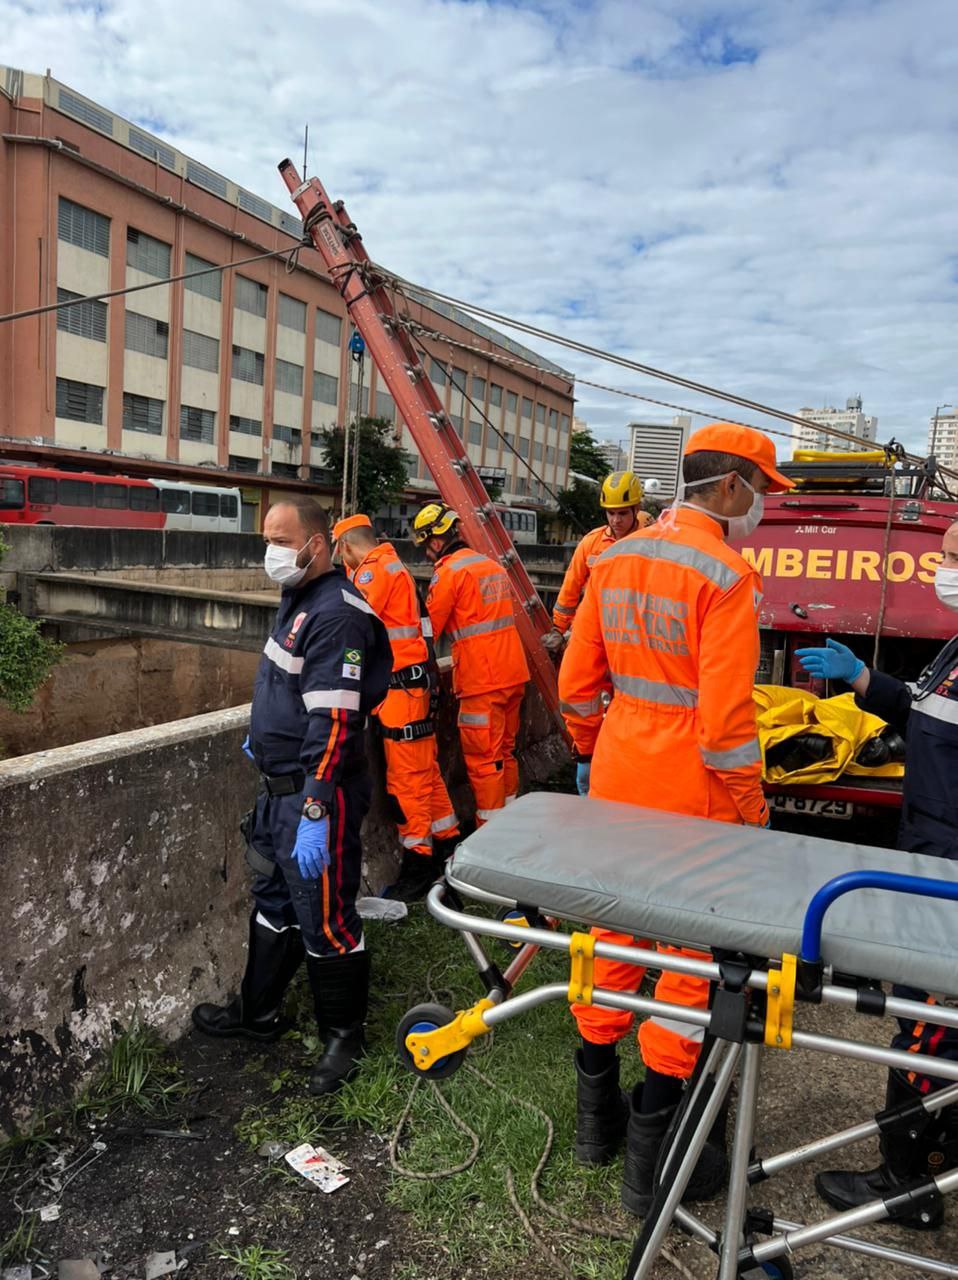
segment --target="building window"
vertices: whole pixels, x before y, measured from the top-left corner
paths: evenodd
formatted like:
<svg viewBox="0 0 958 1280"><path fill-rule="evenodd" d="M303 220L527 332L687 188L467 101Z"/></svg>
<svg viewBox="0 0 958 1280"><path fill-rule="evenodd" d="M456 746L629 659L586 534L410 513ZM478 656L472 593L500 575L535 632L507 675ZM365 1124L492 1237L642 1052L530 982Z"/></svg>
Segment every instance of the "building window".
<svg viewBox="0 0 958 1280"><path fill-rule="evenodd" d="M312 448L321 448L324 442L322 433L317 431L312 431L310 434L310 443Z"/></svg>
<svg viewBox="0 0 958 1280"><path fill-rule="evenodd" d="M523 419L531 419L532 413L532 401L524 396L522 399L522 411L521 415Z"/></svg>
<svg viewBox="0 0 958 1280"><path fill-rule="evenodd" d="M375 416L379 418L385 419L391 423L395 421L396 407L395 402L389 392L377 391L375 399Z"/></svg>
<svg viewBox="0 0 958 1280"><path fill-rule="evenodd" d="M534 461L542 461L543 457L543 444L537 441L533 443L532 454Z"/></svg>
<svg viewBox="0 0 958 1280"><path fill-rule="evenodd" d="M318 308L316 314L315 336L316 340L338 347L341 339L341 320L338 316Z"/></svg>
<svg viewBox="0 0 958 1280"><path fill-rule="evenodd" d="M465 370L453 366L452 373L452 377L454 388L458 391L465 393L467 386L467 374Z"/></svg>
<svg viewBox="0 0 958 1280"><path fill-rule="evenodd" d="M262 421L237 415L230 415L229 422L229 427L230 431L251 436L260 437L262 433Z"/></svg>
<svg viewBox="0 0 958 1280"><path fill-rule="evenodd" d="M520 436L518 444L518 451L521 458L525 459L529 458L530 443L529 439Z"/></svg>
<svg viewBox="0 0 958 1280"><path fill-rule="evenodd" d="M155 320L151 317L128 310L125 313L125 346L127 350L135 351L165 360L168 354L169 326L167 322Z"/></svg>
<svg viewBox="0 0 958 1280"><path fill-rule="evenodd" d="M63 378L56 378L56 417L76 421L99 424L103 422L103 387Z"/></svg>
<svg viewBox="0 0 958 1280"><path fill-rule="evenodd" d="M471 445L481 445L483 432L483 424L479 422L470 421L469 426L468 443Z"/></svg>
<svg viewBox="0 0 958 1280"><path fill-rule="evenodd" d="M58 204L58 238L66 242L104 257L109 257L110 219L60 196Z"/></svg>
<svg viewBox="0 0 958 1280"><path fill-rule="evenodd" d="M501 386L491 382L489 398L490 406L495 407L500 407L502 403L502 394L503 390Z"/></svg>
<svg viewBox="0 0 958 1280"><path fill-rule="evenodd" d="M265 317L267 308L267 287L242 275L237 275L235 279L234 292L234 303L236 308L259 317Z"/></svg>
<svg viewBox="0 0 958 1280"><path fill-rule="evenodd" d="M215 415L213 411L191 406L182 405L180 411L179 433L182 440L187 441L207 443L213 443L214 439Z"/></svg>
<svg viewBox="0 0 958 1280"><path fill-rule="evenodd" d="M271 474L293 479L299 479L299 467L295 464L273 461L271 465Z"/></svg>
<svg viewBox="0 0 958 1280"><path fill-rule="evenodd" d="M306 325L306 303L281 293L278 300L278 324L296 331L305 333Z"/></svg>
<svg viewBox="0 0 958 1280"><path fill-rule="evenodd" d="M336 376L323 373L316 371L313 376L312 397L314 401L334 405L338 404L338 380Z"/></svg>
<svg viewBox="0 0 958 1280"><path fill-rule="evenodd" d="M472 398L480 402L484 401L486 392L486 383L484 379L474 376L472 379Z"/></svg>
<svg viewBox="0 0 958 1280"><path fill-rule="evenodd" d="M255 458L245 457L237 455L228 455L228 466L230 470L243 473L256 473L259 468L259 460Z"/></svg>
<svg viewBox="0 0 958 1280"><path fill-rule="evenodd" d="M536 405L535 416L537 422L544 425L546 420L546 408L544 404L539 403Z"/></svg>
<svg viewBox="0 0 958 1280"><path fill-rule="evenodd" d="M170 258L171 250L169 245L133 228L127 228L127 267L160 279L167 279L170 274Z"/></svg>
<svg viewBox="0 0 958 1280"><path fill-rule="evenodd" d="M550 430L556 430L558 426L558 411L554 409L549 409L549 424Z"/></svg>
<svg viewBox="0 0 958 1280"><path fill-rule="evenodd" d="M562 434L568 433L570 425L570 421L569 416L563 414L560 418L560 429Z"/></svg>
<svg viewBox="0 0 958 1280"><path fill-rule="evenodd" d="M434 385L441 387L445 387L447 380L447 375L446 370L443 364L435 359L431 359L429 376Z"/></svg>
<svg viewBox="0 0 958 1280"><path fill-rule="evenodd" d="M291 447L298 447L301 443L301 429L278 424L274 424L272 431L272 436L274 440L282 442Z"/></svg>
<svg viewBox="0 0 958 1280"><path fill-rule="evenodd" d="M567 451L564 449L559 449L557 453L557 463L560 468L565 468L567 464Z"/></svg>
<svg viewBox="0 0 958 1280"><path fill-rule="evenodd" d="M222 273L219 269L193 279L187 279L184 283L186 289L217 301L221 301ZM185 257L185 272L202 271L215 265L199 257L187 253Z"/></svg>
<svg viewBox="0 0 958 1280"><path fill-rule="evenodd" d="M123 429L157 435L162 434L164 404L162 400L124 392L123 397Z"/></svg>
<svg viewBox="0 0 958 1280"><path fill-rule="evenodd" d="M232 377L237 380L260 385L264 385L264 357L262 353L234 345L232 349Z"/></svg>
<svg viewBox="0 0 958 1280"><path fill-rule="evenodd" d="M513 392L507 392L507 413L514 414L517 412L518 402L517 394Z"/></svg>
<svg viewBox="0 0 958 1280"><path fill-rule="evenodd" d="M277 358L275 362L275 389L297 395L302 395L303 385L303 366Z"/></svg>
<svg viewBox="0 0 958 1280"><path fill-rule="evenodd" d="M556 450L554 446L548 445L546 448L546 460L547 464L554 464L556 455Z"/></svg>
<svg viewBox="0 0 958 1280"><path fill-rule="evenodd" d="M57 311L57 329L78 336L101 342L106 342L107 320L107 305L99 301L86 301ZM81 294L58 288L56 300L60 303L80 298Z"/></svg>
<svg viewBox="0 0 958 1280"><path fill-rule="evenodd" d="M183 330L183 365L215 373L219 370L219 341L204 334L189 330Z"/></svg>
<svg viewBox="0 0 958 1280"><path fill-rule="evenodd" d="M506 430L504 433L504 441L507 446L513 447L515 443L515 434Z"/></svg>

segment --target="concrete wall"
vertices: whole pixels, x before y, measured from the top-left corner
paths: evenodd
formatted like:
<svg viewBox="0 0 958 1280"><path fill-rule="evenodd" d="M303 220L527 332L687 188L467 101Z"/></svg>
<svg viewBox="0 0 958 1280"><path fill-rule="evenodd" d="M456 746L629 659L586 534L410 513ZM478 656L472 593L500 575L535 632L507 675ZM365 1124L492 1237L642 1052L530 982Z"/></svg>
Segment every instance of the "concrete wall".
<svg viewBox="0 0 958 1280"><path fill-rule="evenodd" d="M33 1112L54 1106L80 1087L117 1024L127 1025L136 1014L172 1039L188 1028L190 1008L201 999L221 999L236 988L244 964L249 878L236 826L255 792L256 776L240 750L249 708L237 708L35 754L0 764L0 831L5 835L0 886L8 926L0 934L0 1131L23 1126ZM369 743L376 784L373 808L364 831L364 869L374 892L390 881L398 858L394 828L384 814L379 744ZM528 699L519 743L524 785L549 776L566 753L535 692ZM472 806L453 725L454 703L446 697L441 713L440 747L457 810L466 818Z"/></svg>

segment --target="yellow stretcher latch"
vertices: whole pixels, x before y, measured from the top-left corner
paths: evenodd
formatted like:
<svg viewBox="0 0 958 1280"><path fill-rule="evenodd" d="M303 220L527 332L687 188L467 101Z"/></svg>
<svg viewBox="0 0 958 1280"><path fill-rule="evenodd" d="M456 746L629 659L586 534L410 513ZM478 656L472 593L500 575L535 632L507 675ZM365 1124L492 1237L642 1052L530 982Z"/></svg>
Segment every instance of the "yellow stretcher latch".
<svg viewBox="0 0 958 1280"><path fill-rule="evenodd" d="M488 998L483 998L475 1003L471 1008L458 1012L450 1023L427 1032L412 1032L406 1037L405 1044L413 1063L419 1071L426 1072L442 1059L466 1047L476 1038L492 1030L483 1020L483 1013L494 1006L495 1002Z"/></svg>
<svg viewBox="0 0 958 1280"><path fill-rule="evenodd" d="M764 1040L767 1046L787 1049L791 1049L797 968L796 956L783 953L780 970L770 969L768 973L765 1032Z"/></svg>
<svg viewBox="0 0 958 1280"><path fill-rule="evenodd" d="M569 950L571 959L568 997L570 1004L592 1005L595 939L591 934L576 932L571 935L569 942Z"/></svg>

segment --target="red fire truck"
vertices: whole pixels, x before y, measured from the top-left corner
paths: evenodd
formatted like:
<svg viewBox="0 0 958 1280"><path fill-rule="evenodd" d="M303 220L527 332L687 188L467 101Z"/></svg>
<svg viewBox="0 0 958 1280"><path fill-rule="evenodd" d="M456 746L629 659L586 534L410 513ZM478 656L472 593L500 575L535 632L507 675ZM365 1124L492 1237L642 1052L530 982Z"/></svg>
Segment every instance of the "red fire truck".
<svg viewBox="0 0 958 1280"><path fill-rule="evenodd" d="M760 611L762 655L757 682L802 687L821 696L831 691L810 678L795 657L797 648L823 643L828 636L849 645L862 660L900 678L913 680L956 629L955 614L939 604L932 585L943 533L958 517L958 502L930 499L934 478L934 465L890 467L881 453L865 453L784 464L782 468L797 484L792 492L768 497L762 525L737 547L761 573L765 589ZM889 811L900 807L901 781L854 777L819 786L770 786L770 803L777 813L840 819L863 816L895 818Z"/></svg>

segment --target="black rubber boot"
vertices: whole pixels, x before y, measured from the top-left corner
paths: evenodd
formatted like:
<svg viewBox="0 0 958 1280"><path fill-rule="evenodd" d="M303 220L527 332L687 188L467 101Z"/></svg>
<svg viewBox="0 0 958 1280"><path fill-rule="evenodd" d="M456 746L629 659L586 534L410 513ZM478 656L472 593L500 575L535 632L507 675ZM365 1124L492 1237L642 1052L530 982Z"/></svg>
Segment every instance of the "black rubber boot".
<svg viewBox="0 0 958 1280"><path fill-rule="evenodd" d="M355 1076L366 1051L364 1024L367 1015L370 971L370 954L365 949L339 956L325 957L307 956L307 969L313 994L318 1026L325 1043L325 1051L311 1073L308 1088L313 1095L322 1095L336 1091Z"/></svg>
<svg viewBox="0 0 958 1280"><path fill-rule="evenodd" d="M281 1013L282 998L303 958L304 949L299 928L290 928L278 933L257 921L255 910L250 918L247 964L239 996L225 1006L203 1003L192 1009L192 1020L197 1029L207 1035L222 1037L242 1037L261 1042L274 1041L292 1025Z"/></svg>
<svg viewBox="0 0 958 1280"><path fill-rule="evenodd" d="M422 899L441 873L441 869L436 869L435 854L423 854L407 849L403 851L399 874L395 882L382 891L381 897L409 903Z"/></svg>
<svg viewBox="0 0 958 1280"><path fill-rule="evenodd" d="M623 1207L636 1216L645 1217L653 1201L655 1172L666 1136L678 1109L677 1104L647 1115L641 1113L641 1083L632 1091L621 1197ZM728 1174L727 1129L728 1107L726 1103L720 1111L683 1195L683 1201L703 1201L713 1199L726 1183Z"/></svg>
<svg viewBox="0 0 958 1280"><path fill-rule="evenodd" d="M815 1184L819 1195L831 1206L842 1211L861 1206L870 1201L896 1195L906 1184L943 1173L958 1165L958 1106L952 1105L932 1116L920 1114L898 1133L884 1132L879 1143L883 1163L867 1172L845 1171L828 1171L816 1175ZM945 1220L941 1202L918 1207L914 1213L894 1218L897 1223L915 1230L937 1229ZM890 1071L886 1090L886 1109L908 1102L915 1102L921 1096L899 1071Z"/></svg>
<svg viewBox="0 0 958 1280"><path fill-rule="evenodd" d="M582 1050L577 1050L575 1056L577 1084L575 1154L580 1163L588 1165L605 1165L615 1157L622 1144L629 1115L629 1105L619 1086L619 1059L599 1075L588 1075L582 1067Z"/></svg>

